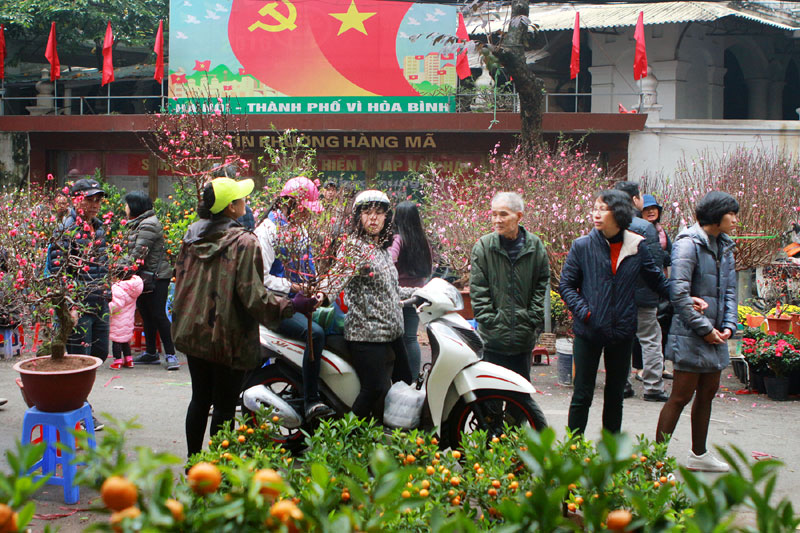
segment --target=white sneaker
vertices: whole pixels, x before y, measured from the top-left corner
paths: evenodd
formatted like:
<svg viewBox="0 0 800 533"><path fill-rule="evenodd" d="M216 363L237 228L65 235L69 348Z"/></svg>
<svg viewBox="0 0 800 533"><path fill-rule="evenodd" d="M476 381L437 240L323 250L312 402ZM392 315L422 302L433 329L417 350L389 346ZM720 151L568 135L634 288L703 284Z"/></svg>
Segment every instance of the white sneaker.
<svg viewBox="0 0 800 533"><path fill-rule="evenodd" d="M709 451L699 456L690 450L686 466L689 470L711 472L728 472L730 469L729 465L713 456Z"/></svg>

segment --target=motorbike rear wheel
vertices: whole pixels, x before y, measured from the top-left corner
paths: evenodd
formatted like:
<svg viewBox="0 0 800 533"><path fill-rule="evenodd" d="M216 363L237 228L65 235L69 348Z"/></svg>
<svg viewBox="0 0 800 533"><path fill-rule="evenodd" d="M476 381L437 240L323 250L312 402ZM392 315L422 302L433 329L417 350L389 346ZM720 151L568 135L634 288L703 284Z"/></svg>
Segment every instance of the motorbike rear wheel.
<svg viewBox="0 0 800 533"><path fill-rule="evenodd" d="M447 443L453 448L460 447L462 436L478 430L483 430L487 431L489 438L503 434L504 423L516 426L529 425L539 432L548 425L543 413L534 400L529 396L497 390L476 391L477 399L471 403L465 403L462 398L456 403L442 429L443 436L447 439Z"/></svg>
<svg viewBox="0 0 800 533"><path fill-rule="evenodd" d="M303 395L301 386L296 380L282 372L278 365L272 364L256 370L247 381L243 390L258 385L263 385L292 405L297 405L302 413ZM287 428L276 424L280 435L272 440L292 452L300 451L305 445L305 437L300 428ZM255 423L255 414L243 405L242 410L243 415L251 417Z"/></svg>

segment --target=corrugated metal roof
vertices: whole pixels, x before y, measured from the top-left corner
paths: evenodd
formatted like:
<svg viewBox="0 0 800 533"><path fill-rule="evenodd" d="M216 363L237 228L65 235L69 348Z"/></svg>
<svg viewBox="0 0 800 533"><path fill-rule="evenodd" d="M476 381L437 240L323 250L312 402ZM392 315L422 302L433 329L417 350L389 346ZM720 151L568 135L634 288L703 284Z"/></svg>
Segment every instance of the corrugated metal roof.
<svg viewBox="0 0 800 533"><path fill-rule="evenodd" d="M602 28L635 26L640 12L644 12L644 21L646 25L677 23L696 21L712 21L731 16L739 17L786 30L800 30L800 24L782 16L780 21L761 13L728 4L713 2L685 2L646 3L593 5L587 4L555 5L531 4L530 21L537 26L540 31L552 31L571 30L574 26L575 12L580 11L580 28ZM467 18L467 27L469 32L479 34L502 30L508 24L509 10L506 6L488 15L474 15Z"/></svg>

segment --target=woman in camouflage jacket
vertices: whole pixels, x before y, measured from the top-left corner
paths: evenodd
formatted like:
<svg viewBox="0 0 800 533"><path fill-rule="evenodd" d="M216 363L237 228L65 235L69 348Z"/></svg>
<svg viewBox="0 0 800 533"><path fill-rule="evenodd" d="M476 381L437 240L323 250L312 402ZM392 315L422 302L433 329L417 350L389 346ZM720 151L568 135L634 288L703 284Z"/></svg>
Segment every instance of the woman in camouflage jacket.
<svg viewBox="0 0 800 533"><path fill-rule="evenodd" d="M215 405L210 427L213 436L225 422L233 419L245 371L255 368L260 361L259 324L275 327L281 319L292 316L296 312L312 312L314 300L299 296L290 301L276 296L264 288L261 253L256 236L236 221L245 211L244 199L253 189L253 180L235 181L229 178L217 178L205 186L202 205L197 209L201 220L191 225L186 234L177 261L173 321L173 336L176 347L186 354L192 382L192 397L186 415L186 431L189 456L201 451L210 407Z"/></svg>

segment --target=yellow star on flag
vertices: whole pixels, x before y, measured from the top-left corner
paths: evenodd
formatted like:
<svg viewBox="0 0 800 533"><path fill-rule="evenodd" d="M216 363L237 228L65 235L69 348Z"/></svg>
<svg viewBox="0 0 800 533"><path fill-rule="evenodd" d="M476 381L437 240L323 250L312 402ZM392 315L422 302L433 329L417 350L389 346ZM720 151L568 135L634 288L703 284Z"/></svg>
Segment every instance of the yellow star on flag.
<svg viewBox="0 0 800 533"><path fill-rule="evenodd" d="M329 15L342 22L338 32L337 36L351 29L354 29L366 35L368 34L364 25L364 21L377 14L376 12L359 12L355 4L355 0L351 0L351 3L346 13L329 13Z"/></svg>

